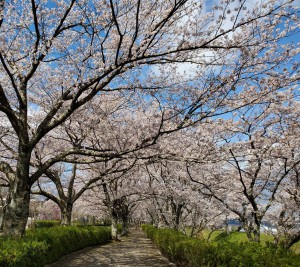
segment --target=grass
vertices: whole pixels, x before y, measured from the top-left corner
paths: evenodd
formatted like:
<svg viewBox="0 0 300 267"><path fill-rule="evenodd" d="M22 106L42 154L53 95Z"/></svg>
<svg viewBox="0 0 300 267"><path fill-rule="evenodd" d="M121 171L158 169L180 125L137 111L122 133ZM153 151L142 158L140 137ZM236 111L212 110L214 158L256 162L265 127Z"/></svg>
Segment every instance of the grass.
<svg viewBox="0 0 300 267"><path fill-rule="evenodd" d="M245 232L231 232L229 236L225 236L227 241L236 243L237 242L248 242L248 239ZM225 232L222 230L213 231L209 239L211 241L216 241L221 238L225 238L224 235ZM262 233L261 236L261 244L265 244L267 242L273 242L274 238L272 235L270 235ZM208 229L206 229L202 231L198 237L198 238L207 240L209 236L212 231ZM291 247L291 249L296 252L294 253L300 254L300 241L299 241Z"/></svg>
<svg viewBox="0 0 300 267"><path fill-rule="evenodd" d="M294 253L300 254L300 241L298 242L291 247L292 250L296 252Z"/></svg>

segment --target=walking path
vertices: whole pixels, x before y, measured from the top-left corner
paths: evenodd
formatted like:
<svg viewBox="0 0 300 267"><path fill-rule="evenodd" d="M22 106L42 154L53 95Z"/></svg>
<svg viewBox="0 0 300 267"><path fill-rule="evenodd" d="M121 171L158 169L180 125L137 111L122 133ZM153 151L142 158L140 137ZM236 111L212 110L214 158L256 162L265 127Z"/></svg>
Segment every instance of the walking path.
<svg viewBox="0 0 300 267"><path fill-rule="evenodd" d="M167 267L176 266L175 264L171 263L165 258L160 253L146 236L145 233L139 230L132 230L128 237L123 237L121 242L112 242L101 246L91 247L75 252L64 257L59 261L45 267L111 267L109 266L118 267Z"/></svg>

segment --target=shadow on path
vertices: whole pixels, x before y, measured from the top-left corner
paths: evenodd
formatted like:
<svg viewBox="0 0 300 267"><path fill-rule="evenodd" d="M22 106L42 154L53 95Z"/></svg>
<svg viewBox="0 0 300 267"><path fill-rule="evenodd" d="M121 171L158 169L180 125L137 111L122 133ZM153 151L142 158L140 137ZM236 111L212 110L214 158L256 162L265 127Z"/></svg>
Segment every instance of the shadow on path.
<svg viewBox="0 0 300 267"><path fill-rule="evenodd" d="M159 267L176 266L175 264L171 263L165 258L160 253L142 231L138 230L132 230L128 237L123 238L121 242L112 242L101 246L91 247L75 252L64 257L59 261L45 267L97 267L95 266L108 267L112 266L115 267L123 266L138 267Z"/></svg>

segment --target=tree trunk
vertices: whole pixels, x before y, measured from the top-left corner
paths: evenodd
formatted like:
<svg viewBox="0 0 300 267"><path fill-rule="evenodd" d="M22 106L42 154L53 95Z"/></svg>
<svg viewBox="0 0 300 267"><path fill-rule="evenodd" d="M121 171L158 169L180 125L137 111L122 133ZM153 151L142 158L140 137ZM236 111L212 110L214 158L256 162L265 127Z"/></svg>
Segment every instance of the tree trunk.
<svg viewBox="0 0 300 267"><path fill-rule="evenodd" d="M67 206L61 209L61 220L60 224L65 226L69 226L71 225L72 213L73 208L73 204L67 204Z"/></svg>
<svg viewBox="0 0 300 267"><path fill-rule="evenodd" d="M183 211L182 210L184 206L183 204L177 204L179 205L173 204L174 205L172 210L173 212L173 216L175 217L174 220L174 224L173 226L174 230L178 231L179 229L180 221L182 214Z"/></svg>
<svg viewBox="0 0 300 267"><path fill-rule="evenodd" d="M254 242L260 243L260 225L256 225L253 231L254 238L253 239Z"/></svg>
<svg viewBox="0 0 300 267"><path fill-rule="evenodd" d="M21 179L16 178L16 181L12 182L10 187L9 192L6 209L3 215L3 232L4 236L15 236L20 237L24 235L27 221L29 214L30 192L30 185L25 181Z"/></svg>
<svg viewBox="0 0 300 267"><path fill-rule="evenodd" d="M4 216L3 210L0 215L0 232L3 232L3 214Z"/></svg>
<svg viewBox="0 0 300 267"><path fill-rule="evenodd" d="M0 210L0 231L2 234L3 230L3 217L5 210L6 205L6 201L4 201L4 198L2 194L2 188L0 188L1 195L0 200L1 209Z"/></svg>
<svg viewBox="0 0 300 267"><path fill-rule="evenodd" d="M243 222L242 225L245 231L247 237L250 242L253 242L253 238L252 234L253 230L251 224L250 227L247 223Z"/></svg>
<svg viewBox="0 0 300 267"><path fill-rule="evenodd" d="M196 226L193 222L189 236L190 237L194 237L194 234Z"/></svg>
<svg viewBox="0 0 300 267"><path fill-rule="evenodd" d="M255 224L253 227L252 223L250 226L244 226L244 229L248 238L249 241L251 242L255 242L260 243L260 224L258 225Z"/></svg>
<svg viewBox="0 0 300 267"><path fill-rule="evenodd" d="M118 232L117 225L117 218L113 216L111 218L111 230L112 240L120 240L118 239L117 230Z"/></svg>
<svg viewBox="0 0 300 267"><path fill-rule="evenodd" d="M293 236L286 239L283 243L284 244L282 244L285 249L289 249L296 243L300 241L300 233L296 234Z"/></svg>
<svg viewBox="0 0 300 267"><path fill-rule="evenodd" d="M228 217L226 215L225 224L225 229L227 236L230 232L228 221Z"/></svg>
<svg viewBox="0 0 300 267"><path fill-rule="evenodd" d="M121 236L127 236L129 231L128 228L128 218L122 218L122 231Z"/></svg>
<svg viewBox="0 0 300 267"><path fill-rule="evenodd" d="M10 183L6 206L3 216L3 232L4 236L13 236L20 237L24 235L27 222L29 214L30 194L31 184L29 178L29 173L30 159L31 151L25 146L19 145L19 152L18 150L19 157L14 178Z"/></svg>

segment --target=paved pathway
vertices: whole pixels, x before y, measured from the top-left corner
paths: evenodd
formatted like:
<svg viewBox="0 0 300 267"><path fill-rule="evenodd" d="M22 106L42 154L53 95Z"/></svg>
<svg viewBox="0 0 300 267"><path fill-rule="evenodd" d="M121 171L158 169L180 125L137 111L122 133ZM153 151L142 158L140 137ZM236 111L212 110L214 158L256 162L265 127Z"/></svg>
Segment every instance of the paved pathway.
<svg viewBox="0 0 300 267"><path fill-rule="evenodd" d="M152 267L167 267L176 266L175 264L171 263L165 258L160 253L142 231L136 230L132 230L128 237L123 237L121 242L112 242L101 246L91 247L73 253L64 257L59 261L45 267L112 267Z"/></svg>

